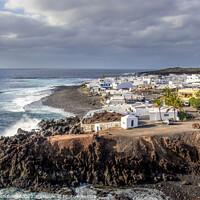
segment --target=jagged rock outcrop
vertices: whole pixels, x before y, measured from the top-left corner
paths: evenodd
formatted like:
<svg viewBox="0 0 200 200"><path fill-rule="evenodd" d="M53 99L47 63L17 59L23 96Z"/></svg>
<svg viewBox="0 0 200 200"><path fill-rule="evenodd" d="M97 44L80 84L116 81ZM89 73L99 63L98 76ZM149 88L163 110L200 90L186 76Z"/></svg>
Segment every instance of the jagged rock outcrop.
<svg viewBox="0 0 200 200"><path fill-rule="evenodd" d="M81 125L81 120L80 118L76 116L77 117L68 117L64 119L60 119L56 121L53 119L47 120L43 120L38 124L39 130L39 131L34 130L30 132L23 130L20 128L18 129L17 134L26 134L30 135L31 134L40 135L46 137L48 137L58 135L78 134L83 134L85 133L82 128ZM89 118L83 119L84 123L92 123L103 122L116 121L120 121L122 115L117 113L104 112L102 113L95 113L93 117Z"/></svg>
<svg viewBox="0 0 200 200"><path fill-rule="evenodd" d="M118 113L109 112L105 111L106 112L96 113L90 118L85 118L83 119L83 123L88 124L97 123L106 122L121 121L121 117L124 116Z"/></svg>
<svg viewBox="0 0 200 200"><path fill-rule="evenodd" d="M136 140L127 142L126 148L121 151L121 144L124 138L91 136L84 140L78 139L71 139L67 146L61 147L58 142L51 142L46 138L39 135L29 135L21 134L11 137L1 137L0 142L0 187L11 187L28 188L34 191L43 191L63 193L65 192L70 193L71 190L62 190L68 186L76 186L81 183L88 183L111 186L121 186L145 183L155 183L164 180L176 180L176 174L196 174L200 175L200 133L199 131L182 136L178 135L172 138L155 136L153 137L142 137Z"/></svg>
<svg viewBox="0 0 200 200"><path fill-rule="evenodd" d="M82 130L80 123L80 119L77 117L69 117L65 119L59 119L58 121L50 120L42 120L38 125L40 128L39 134L45 137L47 137L57 135L77 134L83 134L84 132Z"/></svg>

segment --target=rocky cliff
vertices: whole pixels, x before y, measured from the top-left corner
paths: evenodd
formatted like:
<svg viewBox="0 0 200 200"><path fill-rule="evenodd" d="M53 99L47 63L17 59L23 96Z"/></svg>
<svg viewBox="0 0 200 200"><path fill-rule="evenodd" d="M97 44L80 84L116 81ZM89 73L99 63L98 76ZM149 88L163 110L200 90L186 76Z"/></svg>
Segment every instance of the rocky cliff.
<svg viewBox="0 0 200 200"><path fill-rule="evenodd" d="M50 142L50 140L40 135L30 134L27 135L21 134L11 137L1 137L0 142L0 187L13 187L28 188L34 191L45 191L72 194L71 190L65 188L71 186L76 186L81 183L88 183L107 186L128 186L145 183L156 183L164 180L165 181L177 180L177 174L191 174L200 175L200 132L198 131L189 134L181 134L170 137L161 137L157 136L151 137L142 137L136 140L130 140L130 138L120 137L91 136L84 140L80 138L72 139L62 147L58 142Z"/></svg>

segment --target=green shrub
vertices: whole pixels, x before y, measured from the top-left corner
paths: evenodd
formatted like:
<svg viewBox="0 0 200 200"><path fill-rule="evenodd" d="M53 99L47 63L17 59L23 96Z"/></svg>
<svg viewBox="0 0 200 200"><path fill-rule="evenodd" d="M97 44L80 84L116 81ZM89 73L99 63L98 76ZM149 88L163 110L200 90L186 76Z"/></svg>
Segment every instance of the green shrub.
<svg viewBox="0 0 200 200"><path fill-rule="evenodd" d="M195 100L195 98L193 97L189 99L189 102L192 107Z"/></svg>
<svg viewBox="0 0 200 200"><path fill-rule="evenodd" d="M200 110L200 98L198 98L194 100L193 105L194 108Z"/></svg>
<svg viewBox="0 0 200 200"><path fill-rule="evenodd" d="M178 116L181 121L186 121L188 117L188 114L184 112L180 112L179 111Z"/></svg>

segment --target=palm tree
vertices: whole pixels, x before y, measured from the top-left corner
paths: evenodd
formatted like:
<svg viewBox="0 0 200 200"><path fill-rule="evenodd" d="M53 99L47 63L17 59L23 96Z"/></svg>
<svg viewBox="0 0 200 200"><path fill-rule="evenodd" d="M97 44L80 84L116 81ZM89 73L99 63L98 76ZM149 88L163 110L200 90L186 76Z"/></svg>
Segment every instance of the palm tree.
<svg viewBox="0 0 200 200"><path fill-rule="evenodd" d="M172 89L171 89L167 87L163 90L162 89L163 95L165 98L169 98L172 93Z"/></svg>
<svg viewBox="0 0 200 200"><path fill-rule="evenodd" d="M196 92L196 97L200 97L200 90L198 90L197 94Z"/></svg>
<svg viewBox="0 0 200 200"><path fill-rule="evenodd" d="M161 110L161 109L163 106L163 104L164 100L160 98L161 99L154 98L154 102L153 106L158 108L159 110L160 117L160 121L162 121Z"/></svg>
<svg viewBox="0 0 200 200"><path fill-rule="evenodd" d="M166 88L162 90L163 94L163 97L162 97L164 101L164 104L167 104L167 102L172 93L172 89L171 89L167 87Z"/></svg>
<svg viewBox="0 0 200 200"><path fill-rule="evenodd" d="M180 97L179 98L177 93L172 93L167 100L166 105L167 103L167 105L172 107L174 112L174 119L176 122L176 118L175 113L176 109L178 110L182 110L183 105L182 104ZM168 111L170 110L169 108Z"/></svg>

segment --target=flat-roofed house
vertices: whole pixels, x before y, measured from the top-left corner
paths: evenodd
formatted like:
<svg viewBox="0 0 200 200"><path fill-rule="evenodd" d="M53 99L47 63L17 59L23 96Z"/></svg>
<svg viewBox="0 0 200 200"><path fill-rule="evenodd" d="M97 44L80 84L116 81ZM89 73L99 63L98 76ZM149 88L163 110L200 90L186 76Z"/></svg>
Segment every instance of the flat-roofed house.
<svg viewBox="0 0 200 200"><path fill-rule="evenodd" d="M163 121L166 120L174 118L174 111L173 109L168 107L168 106L161 108L161 117ZM161 120L160 117L159 109L156 107L152 107L148 108L149 113L149 117L150 121L157 121ZM175 117L177 121L178 119L178 111L179 110L175 109Z"/></svg>
<svg viewBox="0 0 200 200"><path fill-rule="evenodd" d="M187 88L185 89L179 89L178 91L178 95L181 99L183 101L188 101L190 98L195 97L196 97L196 94L198 90L197 89Z"/></svg>
<svg viewBox="0 0 200 200"><path fill-rule="evenodd" d="M121 117L121 127L125 129L127 129L134 128L138 126L138 118L136 116L132 115L127 115L123 117Z"/></svg>

